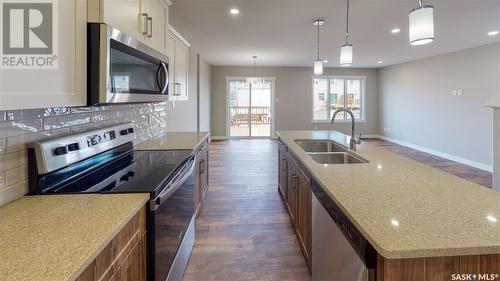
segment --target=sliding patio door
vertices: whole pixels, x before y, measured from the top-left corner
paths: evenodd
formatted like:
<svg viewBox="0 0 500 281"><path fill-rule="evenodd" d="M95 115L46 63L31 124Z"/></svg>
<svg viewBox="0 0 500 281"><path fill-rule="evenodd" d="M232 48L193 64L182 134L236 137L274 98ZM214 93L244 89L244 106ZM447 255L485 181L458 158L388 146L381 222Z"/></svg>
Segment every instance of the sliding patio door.
<svg viewBox="0 0 500 281"><path fill-rule="evenodd" d="M227 82L228 93L227 98L228 99L227 106L228 115L227 130L230 137L271 137L273 128L273 118L272 114L273 106L273 89L274 91L273 79L266 79L261 83L247 83L245 78L229 78Z"/></svg>

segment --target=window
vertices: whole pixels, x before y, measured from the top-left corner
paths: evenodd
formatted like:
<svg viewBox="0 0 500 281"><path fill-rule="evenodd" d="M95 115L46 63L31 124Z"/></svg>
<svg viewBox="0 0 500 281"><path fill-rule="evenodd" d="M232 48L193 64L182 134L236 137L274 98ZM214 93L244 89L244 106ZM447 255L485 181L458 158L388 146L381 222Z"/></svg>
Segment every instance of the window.
<svg viewBox="0 0 500 281"><path fill-rule="evenodd" d="M353 112L356 120L361 121L365 121L365 101L365 77L313 77L313 122L330 122L335 110L346 107ZM336 116L335 120L350 120L350 118L346 112L341 112Z"/></svg>

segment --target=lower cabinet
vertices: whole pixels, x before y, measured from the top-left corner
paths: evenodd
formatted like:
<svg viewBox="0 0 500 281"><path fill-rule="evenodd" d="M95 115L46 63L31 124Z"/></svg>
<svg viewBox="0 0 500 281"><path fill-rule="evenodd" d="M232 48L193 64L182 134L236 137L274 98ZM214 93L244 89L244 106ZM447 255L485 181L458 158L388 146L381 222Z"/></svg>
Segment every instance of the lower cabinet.
<svg viewBox="0 0 500 281"><path fill-rule="evenodd" d="M296 234L307 264L309 269L311 269L311 199L312 193L310 185L310 178L307 172L302 170L289 152L284 144L279 143L279 181L278 185L289 214L294 230Z"/></svg>
<svg viewBox="0 0 500 281"><path fill-rule="evenodd" d="M147 281L147 245L146 222L146 210L144 206L134 217L116 236L87 268L76 280L79 281Z"/></svg>
<svg viewBox="0 0 500 281"><path fill-rule="evenodd" d="M208 164L209 158L208 141L204 141L196 150L197 155L196 170L196 186L195 203L196 215L198 215L199 207L200 207L205 195L208 188L209 172L209 166Z"/></svg>

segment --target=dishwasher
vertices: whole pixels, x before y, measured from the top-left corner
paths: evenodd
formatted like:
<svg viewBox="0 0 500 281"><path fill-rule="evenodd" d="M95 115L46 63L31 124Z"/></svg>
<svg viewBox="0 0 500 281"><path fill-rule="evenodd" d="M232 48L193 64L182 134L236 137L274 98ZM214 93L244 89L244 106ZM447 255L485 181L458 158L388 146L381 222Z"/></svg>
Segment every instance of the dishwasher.
<svg viewBox="0 0 500 281"><path fill-rule="evenodd" d="M311 185L314 193L311 200L312 216L312 281L375 281L376 253L373 247L366 241L333 201L325 192L313 178Z"/></svg>

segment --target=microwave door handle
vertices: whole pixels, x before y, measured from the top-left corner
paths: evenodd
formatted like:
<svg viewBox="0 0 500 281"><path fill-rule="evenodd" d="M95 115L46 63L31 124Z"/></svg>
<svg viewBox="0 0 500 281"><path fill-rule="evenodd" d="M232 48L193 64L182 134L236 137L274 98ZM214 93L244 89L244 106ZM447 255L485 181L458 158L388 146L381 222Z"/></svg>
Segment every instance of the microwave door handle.
<svg viewBox="0 0 500 281"><path fill-rule="evenodd" d="M164 62L161 62L161 68L163 69L164 75L165 77L163 86L161 92L161 94L166 94L167 92L168 87L169 83L169 72L167 66Z"/></svg>
<svg viewBox="0 0 500 281"><path fill-rule="evenodd" d="M162 95L163 91L163 88L161 84L161 75L162 65L159 65L156 73L156 81L158 88L159 90L160 88L160 92Z"/></svg>

